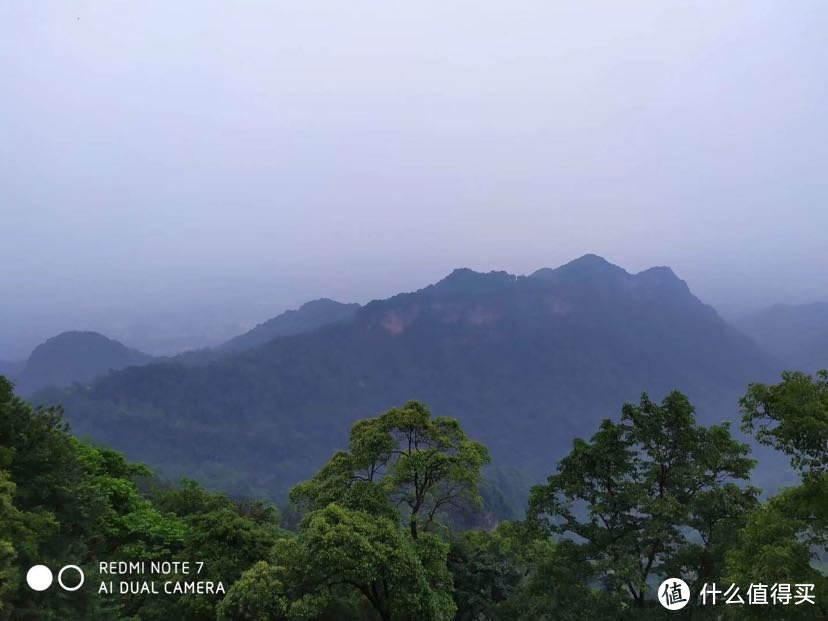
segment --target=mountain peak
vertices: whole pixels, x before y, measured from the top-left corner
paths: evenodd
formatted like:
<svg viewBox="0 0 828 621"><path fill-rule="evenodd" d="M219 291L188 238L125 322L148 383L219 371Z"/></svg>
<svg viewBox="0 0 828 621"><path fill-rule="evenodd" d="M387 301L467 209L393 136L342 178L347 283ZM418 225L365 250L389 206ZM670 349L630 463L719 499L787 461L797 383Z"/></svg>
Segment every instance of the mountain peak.
<svg viewBox="0 0 828 621"><path fill-rule="evenodd" d="M343 303L327 298L321 298L304 303L299 309L285 311L279 315L259 324L247 332L233 338L219 347L222 352L239 352L257 347L275 338L293 335L314 330L328 324L349 320L355 315L361 305L354 303Z"/></svg>
<svg viewBox="0 0 828 621"><path fill-rule="evenodd" d="M34 349L30 357L36 357L45 351L54 350L61 348L80 346L85 347L95 346L100 347L110 347L118 349L129 350L128 348L118 341L107 337L99 332L91 331L65 331L49 338Z"/></svg>
<svg viewBox="0 0 828 621"><path fill-rule="evenodd" d="M584 266L588 267L605 266L614 266L608 261L599 255L592 253L587 253L563 265L565 266Z"/></svg>
<svg viewBox="0 0 828 621"><path fill-rule="evenodd" d="M486 273L477 272L468 268L457 268L440 281L428 287L422 291L432 294L445 295L477 295L497 292L513 284L517 277L504 271L494 271Z"/></svg>
<svg viewBox="0 0 828 621"><path fill-rule="evenodd" d="M303 311L308 311L320 309L330 309L346 307L356 307L360 305L356 304L350 304L339 302L330 298L324 297L306 302L300 306L298 310ZM285 311L289 313L293 311Z"/></svg>
<svg viewBox="0 0 828 621"><path fill-rule="evenodd" d="M611 263L599 255L589 253L556 268L542 268L531 274L529 278L547 279L580 280L624 276L629 275L623 268Z"/></svg>
<svg viewBox="0 0 828 621"><path fill-rule="evenodd" d="M677 276L671 268L666 266L655 266L637 273L633 277L638 284L645 286L655 291L664 292L671 292L681 296L688 295L692 295L686 282Z"/></svg>
<svg viewBox="0 0 828 621"><path fill-rule="evenodd" d="M151 360L150 356L126 346L97 332L89 331L66 331L48 339L39 345L33 350L20 374L19 383L21 392L27 393L45 386L65 386L74 381L87 381L110 370L123 368L127 366L145 364Z"/></svg>
<svg viewBox="0 0 828 621"><path fill-rule="evenodd" d="M639 276L644 275L651 275L655 277L670 279L678 279L678 277L672 269L668 266L654 266L638 273Z"/></svg>

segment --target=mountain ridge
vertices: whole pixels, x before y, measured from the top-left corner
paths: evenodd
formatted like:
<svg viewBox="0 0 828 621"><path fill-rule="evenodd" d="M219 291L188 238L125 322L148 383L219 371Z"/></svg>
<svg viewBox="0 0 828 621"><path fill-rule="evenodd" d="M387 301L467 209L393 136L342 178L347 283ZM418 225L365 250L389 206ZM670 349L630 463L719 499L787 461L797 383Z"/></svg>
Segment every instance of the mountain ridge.
<svg viewBox="0 0 828 621"><path fill-rule="evenodd" d="M272 318L258 324L253 328L229 340L214 349L224 352L238 352L262 345L274 338L295 334L312 330L327 324L350 319L361 306L355 303L343 303L327 298L319 298L302 304L298 309L288 310Z"/></svg>
<svg viewBox="0 0 828 621"><path fill-rule="evenodd" d="M118 370L131 366L153 363L179 363L189 365L209 364L228 354L237 353L260 346L275 338L309 331L330 323L348 320L360 306L356 304L344 304L325 297L307 302L297 309L288 310L270 319L214 348L185 351L171 356L153 356L127 346L96 331L74 330L65 331L49 338L35 347L27 360L10 362L0 361L0 373L14 380L22 395L48 387L64 387L75 382L87 382L112 370Z"/></svg>
<svg viewBox="0 0 828 621"><path fill-rule="evenodd" d="M48 386L63 387L75 382L88 381L111 370L115 370L134 365L146 364L152 360L152 356L126 346L121 342L94 331L65 331L48 339L35 347L16 377L18 388L22 394L28 394L34 391Z"/></svg>
<svg viewBox="0 0 828 621"><path fill-rule="evenodd" d="M662 268L633 274L592 257L568 265L554 277L516 276L503 272L478 273L462 268L419 290L372 301L357 310L351 320L325 325L308 332L285 336L203 366L191 368L172 362L130 368L102 377L84 391L70 390L41 395L42 400L63 401L73 427L176 476L195 476L225 490L281 498L288 487L314 471L339 447L352 421L370 416L415 397L428 403L436 414L456 416L471 435L490 445L496 464L521 470L530 480L547 471L575 437L589 432L601 418L615 416L624 402L636 400L643 390L657 397L674 388L685 390L698 405L702 421L736 420L739 398L748 382L772 380L778 368L776 362L694 296L673 271Z"/></svg>

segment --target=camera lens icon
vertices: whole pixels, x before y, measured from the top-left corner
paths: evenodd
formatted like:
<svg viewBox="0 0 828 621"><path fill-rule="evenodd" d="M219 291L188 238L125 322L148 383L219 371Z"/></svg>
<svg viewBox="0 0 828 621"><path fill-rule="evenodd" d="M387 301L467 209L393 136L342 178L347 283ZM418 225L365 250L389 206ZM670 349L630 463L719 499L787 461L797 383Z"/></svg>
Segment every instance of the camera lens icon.
<svg viewBox="0 0 828 621"><path fill-rule="evenodd" d="M81 568L76 565L66 565L59 570L57 577L57 581L60 587L64 590L70 592L76 591L81 588L85 580L85 575ZM26 579L28 586L35 591L44 591L50 587L54 579L53 574L50 568L44 565L34 565L27 572ZM68 571L70 575L77 572L79 578L76 584L73 584L71 580L64 581L64 576Z"/></svg>
<svg viewBox="0 0 828 621"><path fill-rule="evenodd" d="M27 571L26 579L28 586L35 591L43 591L49 588L53 581L53 575L50 569L44 565L34 565Z"/></svg>

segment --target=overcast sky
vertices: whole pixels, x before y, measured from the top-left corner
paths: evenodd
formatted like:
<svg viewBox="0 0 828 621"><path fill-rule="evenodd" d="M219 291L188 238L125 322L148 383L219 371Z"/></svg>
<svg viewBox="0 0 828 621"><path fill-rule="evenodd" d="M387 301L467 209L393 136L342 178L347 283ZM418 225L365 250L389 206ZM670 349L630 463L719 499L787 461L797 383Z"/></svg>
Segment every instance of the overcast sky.
<svg viewBox="0 0 828 621"><path fill-rule="evenodd" d="M311 2L0 2L0 359L22 358L42 339L66 328L94 329L154 351L207 343L317 296L360 302L424 286L459 266L525 273L593 251L633 272L654 265L670 265L702 299L731 314L774 302L828 300L828 1L769 2L599 2Z"/></svg>

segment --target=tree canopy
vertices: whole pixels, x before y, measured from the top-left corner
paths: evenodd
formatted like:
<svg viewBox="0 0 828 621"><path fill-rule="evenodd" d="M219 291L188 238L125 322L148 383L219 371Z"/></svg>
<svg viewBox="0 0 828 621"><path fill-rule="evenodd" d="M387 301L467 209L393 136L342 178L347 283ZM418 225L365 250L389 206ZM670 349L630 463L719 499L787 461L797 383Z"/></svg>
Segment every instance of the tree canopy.
<svg viewBox="0 0 828 621"><path fill-rule="evenodd" d="M771 446L790 456L792 465L806 477L818 478L828 472L828 370L818 372L816 378L799 371L783 373L781 382L773 385L751 384L747 393L741 400L743 428L754 435L761 443Z"/></svg>
<svg viewBox="0 0 828 621"><path fill-rule="evenodd" d="M558 468L545 485L534 487L530 496L528 519L550 533L573 538L611 592L622 592L636 608L646 607L653 577L683 574L698 585L718 575L722 568L724 547L732 532L743 524L746 515L756 504L757 489L736 484L747 480L754 463L749 457L750 448L732 438L726 424L707 427L697 424L692 405L682 393L672 392L659 405L643 395L638 405L625 404L619 424L606 419L590 441L575 440L572 451L559 462Z"/></svg>
<svg viewBox="0 0 828 621"><path fill-rule="evenodd" d="M290 530L282 526L277 508L261 501L227 497L188 479L172 485L112 449L90 445L71 435L59 407L34 407L14 395L13 386L0 376L0 619L164 619L256 621L429 621L585 621L589 619L826 619L828 500L824 430L826 377L786 373L778 385L751 385L741 402L744 428L789 456L802 481L763 502L749 480L754 465L748 445L733 438L727 424L701 426L687 397L675 391L657 403L644 394L638 403L624 405L617 420L604 420L590 439L576 439L547 482L532 488L525 520L498 522L485 529L463 527L481 507L481 476L490 456L485 446L467 436L457 419L433 415L417 400L353 424L346 450L336 452L314 477L293 487ZM166 597L137 592L106 599L87 588L70 597L56 589L35 593L25 585L25 569L38 562L53 567L79 562L89 570L89 583L100 582L96 560L175 560L205 563L201 579L224 582L227 594ZM703 584L806 583L815 585L816 605L702 607L694 597L683 613L668 612L655 604L653 588L665 577L682 576L697 594Z"/></svg>
<svg viewBox="0 0 828 621"><path fill-rule="evenodd" d="M485 446L467 437L456 419L445 417L432 417L427 407L418 401L410 401L400 408L393 408L378 417L359 421L351 429L349 450L336 453L328 463L312 480L297 486L291 491L291 499L309 509L319 509L334 501L350 507L370 508L389 517L393 515L391 506L402 509L408 521L411 536L417 538L420 531L429 529L441 513L479 507L481 500L479 488L482 467L491 460Z"/></svg>

